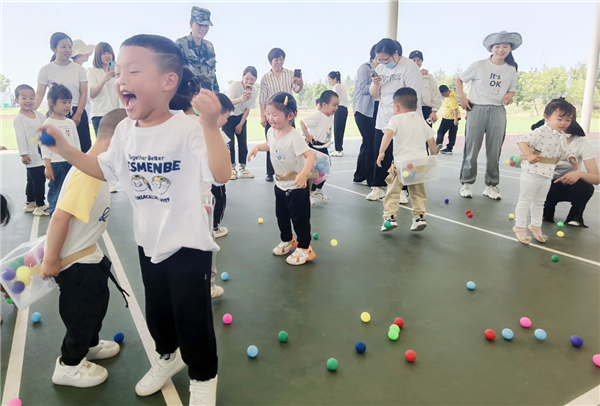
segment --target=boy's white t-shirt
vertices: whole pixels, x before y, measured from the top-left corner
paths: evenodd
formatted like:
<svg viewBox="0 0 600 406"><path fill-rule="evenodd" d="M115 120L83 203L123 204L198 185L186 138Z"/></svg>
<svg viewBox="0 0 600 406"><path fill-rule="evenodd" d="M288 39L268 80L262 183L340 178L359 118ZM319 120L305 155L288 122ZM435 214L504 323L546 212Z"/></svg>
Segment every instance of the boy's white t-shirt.
<svg viewBox="0 0 600 406"><path fill-rule="evenodd" d="M115 78L111 78L108 82L106 82L100 91L100 93L94 98L89 97L88 100L91 104L91 108L89 114L90 118L95 117L102 117L111 111L120 107L123 107L118 96L115 84ZM87 71L87 77L89 81L88 86L88 91L91 92L91 89L101 83L106 75L106 73L103 69L92 67Z"/></svg>
<svg viewBox="0 0 600 406"><path fill-rule="evenodd" d="M110 193L108 183L93 178L72 167L66 176L57 201L57 208L66 212L73 216L69 222L68 233L60 254L61 259L96 244L96 251L92 254L75 261L82 264L99 263L105 255L96 243L106 229L110 211ZM60 269L67 269L68 266Z"/></svg>
<svg viewBox="0 0 600 406"><path fill-rule="evenodd" d="M245 109L253 110L256 106L257 93L256 89L252 85L251 98L248 100L234 105L234 111L230 114L233 116L238 116L244 113ZM240 98L245 90L244 86L242 81L237 81L232 84L227 91L227 95L231 100L235 99Z"/></svg>
<svg viewBox="0 0 600 406"><path fill-rule="evenodd" d="M303 136L295 129L293 129L283 137L277 138L275 137L273 128L270 128L267 133L267 140L270 151L270 158L276 175L282 176L289 171L293 171L298 173L302 172L305 162L305 158L303 155L309 148ZM285 191L298 189L294 181L283 181L275 180L276 186L280 189Z"/></svg>
<svg viewBox="0 0 600 406"><path fill-rule="evenodd" d="M339 106L343 106L348 107L350 105L346 89L344 87L341 83L336 83L338 84L334 85L332 90L338 95L339 99Z"/></svg>
<svg viewBox="0 0 600 406"><path fill-rule="evenodd" d="M334 121L334 116L327 116L320 111L316 111L316 112L302 120L310 135L317 141L324 144L316 147L321 148L329 147L333 143L332 136L332 129Z"/></svg>
<svg viewBox="0 0 600 406"><path fill-rule="evenodd" d="M495 65L488 59L483 59L472 64L458 76L465 83L472 82L468 97L473 104L503 106L503 97L509 92L516 92L517 87L518 75L516 68L505 63L504 65Z"/></svg>
<svg viewBox="0 0 600 406"><path fill-rule="evenodd" d="M578 161L579 165L579 170L586 171L584 161L596 158L596 154L592 145L585 138L578 136L574 136L573 140L568 144L572 153ZM560 161L556 166L553 179L556 179L573 171L574 169L570 162L564 161Z"/></svg>
<svg viewBox="0 0 600 406"><path fill-rule="evenodd" d="M37 129L43 124L46 119L44 115L34 110L35 117L33 120L19 112L17 114L13 121L18 147L19 156L28 155L31 160L30 164L26 164L27 168L39 167L45 165L39 150L38 137Z"/></svg>
<svg viewBox="0 0 600 406"><path fill-rule="evenodd" d="M46 85L49 87L58 84L66 86L72 92L72 106L76 107L78 104L80 96L80 82L88 82L87 73L86 69L77 63L71 62L66 66L61 66L51 61L50 63L42 67L39 72L37 82L39 84Z"/></svg>
<svg viewBox="0 0 600 406"><path fill-rule="evenodd" d="M146 256L150 257L151 262L156 264L165 260L183 247L207 251L219 251L218 247L209 231L208 214L202 209L201 202L206 182L215 182L209 166L206 143L201 125L189 118L180 110L162 124L148 128L136 127L136 121L126 118L117 126L108 151L98 156L98 162L106 180L110 182L120 181L133 207L134 235L136 243L143 248Z"/></svg>
<svg viewBox="0 0 600 406"><path fill-rule="evenodd" d="M536 150L540 151L540 156L547 158L557 158L561 160L567 160L569 156L573 155L570 150L567 140L568 135L563 132L553 130L546 124L545 124L528 133L522 134L517 142L527 143L532 152ZM521 161L521 171L534 174L549 178L552 178L557 164L536 163L531 165L527 160Z"/></svg>
<svg viewBox="0 0 600 406"><path fill-rule="evenodd" d="M388 125L383 129L384 133L389 130L394 131L393 146L393 153L394 161L397 165L408 160L423 158L427 158L426 142L430 139L436 137L436 133L432 128L428 126L422 115L421 109L413 112L394 115L389 121Z"/></svg>
<svg viewBox="0 0 600 406"><path fill-rule="evenodd" d="M421 110L422 73L416 64L411 60L403 56L393 69L386 68L383 64L378 65L375 69L377 73L382 79L380 89L381 90L375 128L380 130L384 129L393 115L393 95L399 89L405 87L410 87L416 91L418 99L418 110Z"/></svg>
<svg viewBox="0 0 600 406"><path fill-rule="evenodd" d="M81 151L80 141L77 132L77 128L74 122L70 119L66 118L62 120L49 118L45 120L44 125L52 126L60 130L63 136L71 146ZM41 144L42 159L50 159L52 163L67 161L57 153L53 152L46 146Z"/></svg>

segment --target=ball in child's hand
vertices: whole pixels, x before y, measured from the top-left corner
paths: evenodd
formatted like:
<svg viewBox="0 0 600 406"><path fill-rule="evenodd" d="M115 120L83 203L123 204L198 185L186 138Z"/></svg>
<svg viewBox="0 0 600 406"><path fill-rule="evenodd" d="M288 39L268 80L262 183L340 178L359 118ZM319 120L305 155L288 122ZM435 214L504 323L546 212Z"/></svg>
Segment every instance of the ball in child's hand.
<svg viewBox="0 0 600 406"><path fill-rule="evenodd" d="M40 136L40 140L43 145L55 145L55 139L51 136L45 131L42 131Z"/></svg>
<svg viewBox="0 0 600 406"><path fill-rule="evenodd" d="M264 222L263 218L259 218L258 221L259 224L263 224L263 220Z"/></svg>
<svg viewBox="0 0 600 406"><path fill-rule="evenodd" d="M123 342L124 338L124 334L121 332L117 332L114 336L113 338L114 342L119 343Z"/></svg>
<svg viewBox="0 0 600 406"><path fill-rule="evenodd" d="M34 312L31 316L31 318L32 322L36 323L40 322L42 317L40 312Z"/></svg>
<svg viewBox="0 0 600 406"><path fill-rule="evenodd" d="M229 277L228 273L227 272L223 272L221 275L221 279L224 281L227 281Z"/></svg>

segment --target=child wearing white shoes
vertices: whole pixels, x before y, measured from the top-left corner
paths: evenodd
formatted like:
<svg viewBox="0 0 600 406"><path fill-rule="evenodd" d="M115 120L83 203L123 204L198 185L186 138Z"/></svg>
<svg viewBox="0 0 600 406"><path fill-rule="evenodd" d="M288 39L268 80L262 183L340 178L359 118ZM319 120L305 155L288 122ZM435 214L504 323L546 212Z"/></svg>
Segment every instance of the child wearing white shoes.
<svg viewBox="0 0 600 406"><path fill-rule="evenodd" d="M109 298L108 277L114 282L123 294L110 270L112 262L104 255L97 242L106 229L110 210L110 193L108 184L87 175L72 167L66 176L48 229L43 261L40 276L45 277L54 276L60 287L59 312L67 330L61 348L61 356L57 358L52 380L54 384L84 388L99 385L109 377L106 368L89 361L108 358L119 354L120 346L112 341L99 340L99 334L108 306ZM97 156L108 149L116 125L127 116L123 108L107 113L100 122L96 142L87 153L92 156Z"/></svg>

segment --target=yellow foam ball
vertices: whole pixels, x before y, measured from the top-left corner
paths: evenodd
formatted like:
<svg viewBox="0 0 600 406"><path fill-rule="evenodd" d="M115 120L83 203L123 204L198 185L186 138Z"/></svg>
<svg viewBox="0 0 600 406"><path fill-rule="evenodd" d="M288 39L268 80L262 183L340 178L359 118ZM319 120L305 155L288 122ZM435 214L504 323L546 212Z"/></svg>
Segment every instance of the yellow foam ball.
<svg viewBox="0 0 600 406"><path fill-rule="evenodd" d="M338 242L336 239L332 239L331 241L331 245L333 246L337 246Z"/></svg>
<svg viewBox="0 0 600 406"><path fill-rule="evenodd" d="M564 237L564 232L560 231L558 231L557 234L558 237Z"/></svg>
<svg viewBox="0 0 600 406"><path fill-rule="evenodd" d="M510 212L509 217L510 219L514 219L515 218L515 214L511 213Z"/></svg>
<svg viewBox="0 0 600 406"><path fill-rule="evenodd" d="M407 171L403 171L402 175L404 176L402 177L406 177L405 178L409 176L409 172Z"/></svg>
<svg viewBox="0 0 600 406"><path fill-rule="evenodd" d="M22 282L27 286L31 283L31 268L26 266L22 266L17 269L16 273L17 279L18 280Z"/></svg>
<svg viewBox="0 0 600 406"><path fill-rule="evenodd" d="M258 221L259 224L262 224L264 220L262 219L264 218L259 218Z"/></svg>
<svg viewBox="0 0 600 406"><path fill-rule="evenodd" d="M362 312L360 318L361 316L361 320L365 323L369 322L371 318L370 314L367 312Z"/></svg>
<svg viewBox="0 0 600 406"><path fill-rule="evenodd" d="M510 165L511 160L510 159L506 159L505 162L506 165Z"/></svg>

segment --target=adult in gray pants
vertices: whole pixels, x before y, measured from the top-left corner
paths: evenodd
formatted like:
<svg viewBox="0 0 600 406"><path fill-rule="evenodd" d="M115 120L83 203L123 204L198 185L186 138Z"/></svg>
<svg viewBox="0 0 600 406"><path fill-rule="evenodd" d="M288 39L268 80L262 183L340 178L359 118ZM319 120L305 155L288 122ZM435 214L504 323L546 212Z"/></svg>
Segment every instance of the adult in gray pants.
<svg viewBox="0 0 600 406"><path fill-rule="evenodd" d="M486 165L485 182L486 186L483 195L495 200L500 200L501 196L498 188L499 180L499 159L506 132L506 112L504 106L512 103L517 86L518 75L517 70L518 66L511 52L522 44L521 34L502 31L487 36L483 42L484 47L492 54L489 58L475 62L456 78L456 87L462 105L468 112L465 134L465 143L460 178L462 185L459 191L460 196L467 198L473 197L471 185L475 183L477 175L477 160L485 134L486 148ZM463 84L471 82L469 98L465 96Z"/></svg>

